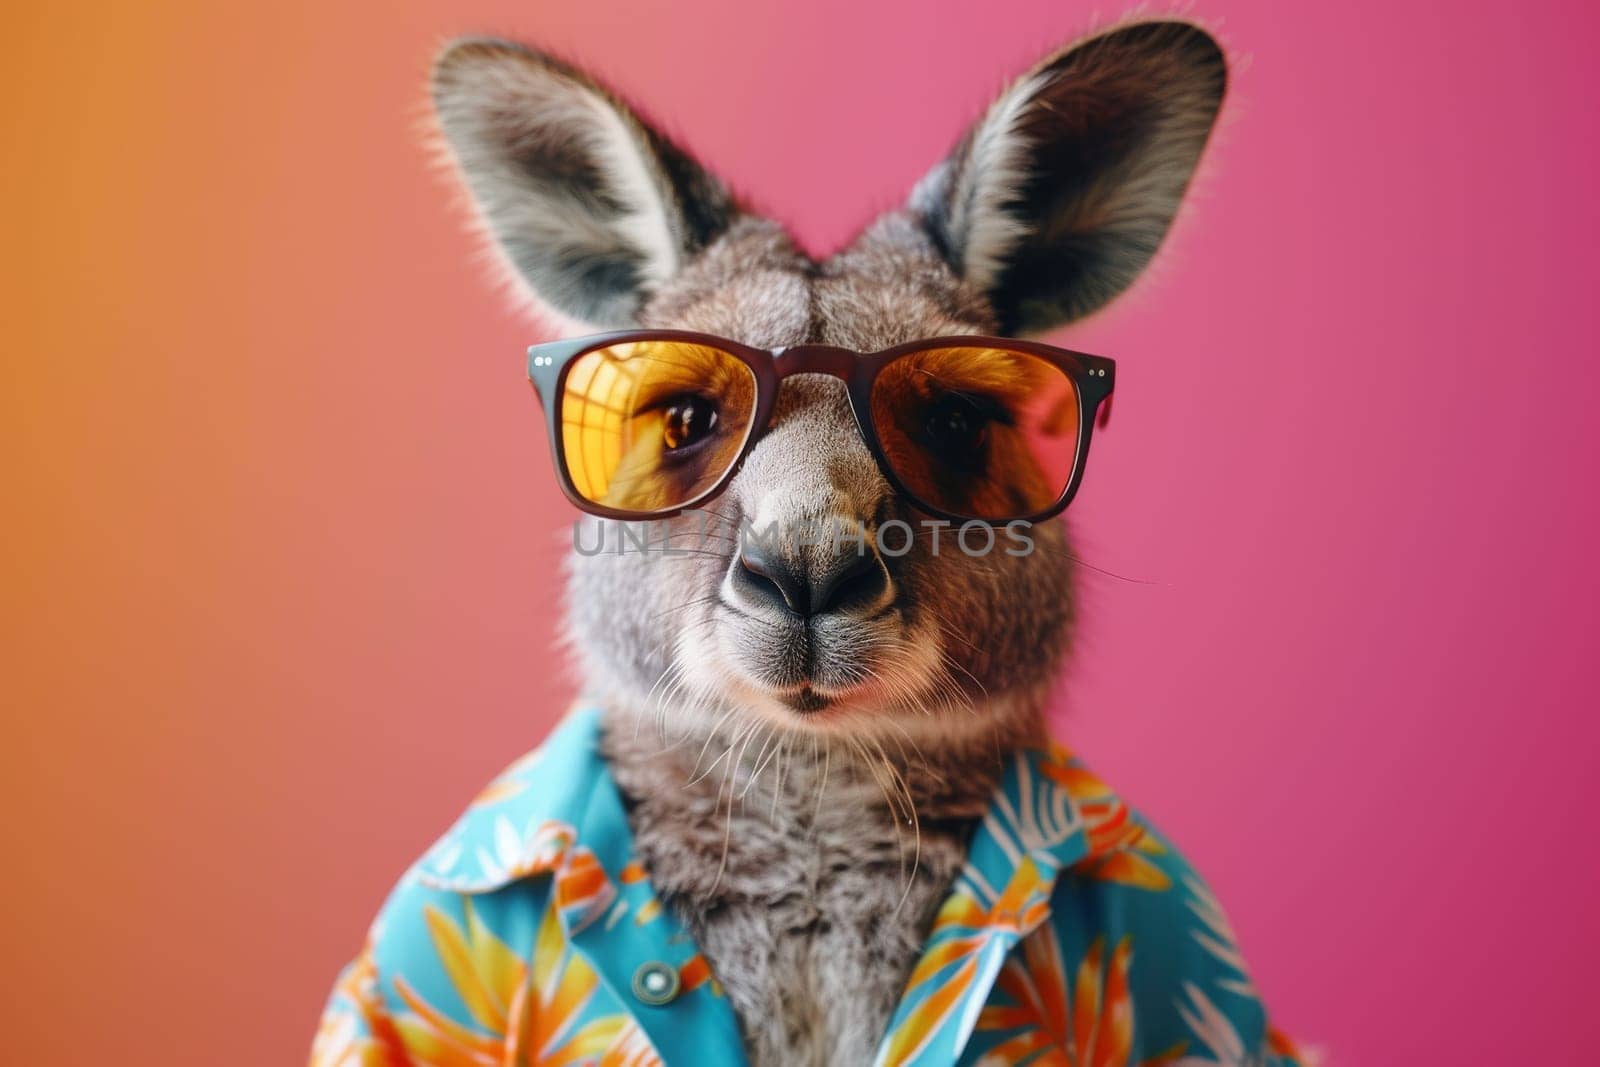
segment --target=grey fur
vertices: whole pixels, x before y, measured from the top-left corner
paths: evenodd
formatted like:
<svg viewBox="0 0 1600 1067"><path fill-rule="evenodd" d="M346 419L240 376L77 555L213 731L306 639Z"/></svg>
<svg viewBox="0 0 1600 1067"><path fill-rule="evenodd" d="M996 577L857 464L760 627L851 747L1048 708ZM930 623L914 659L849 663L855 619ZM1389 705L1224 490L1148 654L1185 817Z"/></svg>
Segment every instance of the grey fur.
<svg viewBox="0 0 1600 1067"><path fill-rule="evenodd" d="M907 555L883 559L887 581L880 599L804 621L733 589L738 543L726 535L702 545L699 524L683 517L671 529L685 555L607 553L570 559L569 628L590 696L605 708L606 754L628 803L639 854L660 894L700 943L736 1009L753 1064L868 1063L997 778L1004 754L1042 735L1041 707L1073 633L1074 585L1063 523L1034 528L1035 555L969 557L920 535ZM1220 54L1202 31L1178 23L1116 30L1036 67L919 188L909 209L886 214L838 256L811 262L775 223L738 214L719 185L584 77L519 47L475 41L446 51L434 83L443 126L484 218L542 305L578 318L697 330L767 347L823 342L870 351L921 336L1047 327L1104 302L1142 268L1167 228L1221 98ZM833 519L857 525L870 540L889 518L921 521L891 489L859 436L840 381L802 375L784 381L773 423L714 509L730 534L741 520ZM573 93L616 109L635 155L574 124ZM570 159L570 147L604 143L606 153L577 153L598 184L588 192L547 158ZM833 699L823 710L799 715L788 692L802 679ZM643 190L644 204L618 201L622 189ZM1072 157L1091 170L1061 174ZM514 110L534 100L540 116Z"/></svg>
<svg viewBox="0 0 1600 1067"><path fill-rule="evenodd" d="M694 747L670 750L665 757L653 731L637 732L619 722L607 733L606 750L624 792L636 799L631 819L643 861L663 902L681 916L722 982L744 1030L752 1064L867 1064L921 946L922 936L964 857L966 824L983 813L999 769L992 754L978 762L920 768L912 786L922 831L892 819L880 785L842 742L805 738L793 733L755 738L689 788L698 761ZM947 772L951 786L937 784Z"/></svg>

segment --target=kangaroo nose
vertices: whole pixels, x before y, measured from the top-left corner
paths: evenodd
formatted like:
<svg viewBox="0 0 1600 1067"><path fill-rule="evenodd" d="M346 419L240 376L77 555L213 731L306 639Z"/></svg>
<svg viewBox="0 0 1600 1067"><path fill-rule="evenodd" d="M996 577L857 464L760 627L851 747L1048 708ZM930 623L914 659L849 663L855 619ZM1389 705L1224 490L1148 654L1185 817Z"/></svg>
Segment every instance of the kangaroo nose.
<svg viewBox="0 0 1600 1067"><path fill-rule="evenodd" d="M745 538L742 542L736 579L748 595L806 617L866 604L878 597L886 586L886 575L875 549L858 542L813 546L808 558L759 539Z"/></svg>

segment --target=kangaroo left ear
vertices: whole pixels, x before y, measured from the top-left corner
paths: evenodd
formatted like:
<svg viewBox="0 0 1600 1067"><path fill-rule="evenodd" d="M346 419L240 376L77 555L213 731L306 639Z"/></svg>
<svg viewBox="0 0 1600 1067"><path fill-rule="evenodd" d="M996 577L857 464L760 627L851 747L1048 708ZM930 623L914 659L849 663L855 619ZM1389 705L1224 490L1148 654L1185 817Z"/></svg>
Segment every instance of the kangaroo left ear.
<svg viewBox="0 0 1600 1067"><path fill-rule="evenodd" d="M449 45L436 60L431 84L435 110L450 153L466 181L482 222L522 281L533 306L577 332L633 324L642 305L731 223L738 210L722 184L590 77L555 58L507 41L465 38Z"/></svg>
<svg viewBox="0 0 1600 1067"><path fill-rule="evenodd" d="M1005 333L1040 333L1097 309L1130 285L1148 263L1167 232L1212 129L1226 89L1227 65L1218 43L1202 29L1184 22L1156 21L1121 26L1060 51L1031 70L1000 97L946 160L921 181L910 202L955 270L989 297Z"/></svg>

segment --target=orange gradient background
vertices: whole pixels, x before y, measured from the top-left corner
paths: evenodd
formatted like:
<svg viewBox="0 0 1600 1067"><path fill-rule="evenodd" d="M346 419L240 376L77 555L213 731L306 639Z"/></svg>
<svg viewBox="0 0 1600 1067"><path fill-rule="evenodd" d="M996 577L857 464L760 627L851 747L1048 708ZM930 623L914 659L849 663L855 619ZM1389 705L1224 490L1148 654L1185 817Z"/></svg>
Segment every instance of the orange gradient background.
<svg viewBox="0 0 1600 1067"><path fill-rule="evenodd" d="M610 0L241 6L163 1L12 10L4 82L5 566L3 1052L7 1064L280 1065L302 1059L327 987L394 878L499 767L537 742L575 690L558 647L560 555L571 514L556 489L520 352L539 335L491 287L418 135L428 57L446 35L487 30L538 42L594 67L817 251L831 249L909 188L1009 75L1097 23L1091 4L627 4ZM1585 1043L1596 952L1597 508L1595 16L1591 7L1201 1L1189 13L1217 29L1236 58L1235 89L1194 198L1150 277L1113 310L1056 338L1119 359L1118 404L1072 514L1084 557L1132 582L1085 570L1085 636L1055 712L1064 736L1179 840L1228 904L1276 1017L1339 1064L1558 1062Z"/></svg>

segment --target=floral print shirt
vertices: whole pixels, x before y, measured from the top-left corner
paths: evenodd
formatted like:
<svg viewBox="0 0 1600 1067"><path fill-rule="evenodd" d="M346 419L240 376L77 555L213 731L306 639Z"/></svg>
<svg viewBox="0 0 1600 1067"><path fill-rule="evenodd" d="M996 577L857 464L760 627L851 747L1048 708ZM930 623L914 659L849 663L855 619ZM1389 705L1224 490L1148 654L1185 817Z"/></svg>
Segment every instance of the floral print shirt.
<svg viewBox="0 0 1600 1067"><path fill-rule="evenodd" d="M454 827L402 878L371 929L364 949L338 980L313 1045L312 1067L368 1065L459 1067L596 1065L734 1067L745 1062L737 1021L704 956L654 895L645 872L634 858L622 799L598 750L599 713L585 708L570 715L544 745L492 782ZM1054 746L1014 755L988 813L975 831L964 868L939 912L877 1053L877 1065L1038 1064L1107 1067L1154 1064L1289 1067L1303 1063L1291 1043L1272 1030L1216 898L1168 844L1065 750Z"/></svg>

